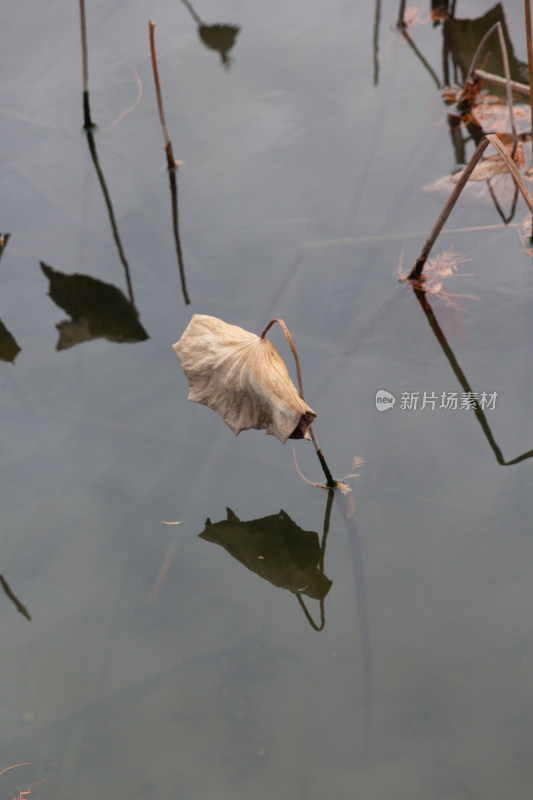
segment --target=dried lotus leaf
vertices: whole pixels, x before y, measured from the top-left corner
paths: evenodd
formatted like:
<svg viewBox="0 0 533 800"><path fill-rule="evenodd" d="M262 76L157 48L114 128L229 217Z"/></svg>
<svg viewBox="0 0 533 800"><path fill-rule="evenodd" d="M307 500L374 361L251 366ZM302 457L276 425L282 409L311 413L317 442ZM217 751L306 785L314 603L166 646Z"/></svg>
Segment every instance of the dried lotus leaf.
<svg viewBox="0 0 533 800"><path fill-rule="evenodd" d="M317 415L300 396L289 375L287 367L270 341L212 316L194 314L180 340L173 347L189 383L189 400L203 404L217 411L237 436L242 430L258 429L274 435L283 443L289 438L310 438L307 430Z"/></svg>

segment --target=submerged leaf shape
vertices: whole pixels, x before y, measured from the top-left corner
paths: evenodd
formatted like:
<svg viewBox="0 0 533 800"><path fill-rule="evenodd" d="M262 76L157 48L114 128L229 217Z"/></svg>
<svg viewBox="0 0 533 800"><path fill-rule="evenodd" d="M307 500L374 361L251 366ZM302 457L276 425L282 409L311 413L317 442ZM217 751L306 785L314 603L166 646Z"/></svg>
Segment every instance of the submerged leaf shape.
<svg viewBox="0 0 533 800"><path fill-rule="evenodd" d="M276 436L283 444L288 438L310 438L307 430L317 415L300 396L289 375L287 367L270 341L212 316L194 314L181 339L173 347L189 382L189 400L203 404L217 411L236 435L246 429L259 429Z"/></svg>

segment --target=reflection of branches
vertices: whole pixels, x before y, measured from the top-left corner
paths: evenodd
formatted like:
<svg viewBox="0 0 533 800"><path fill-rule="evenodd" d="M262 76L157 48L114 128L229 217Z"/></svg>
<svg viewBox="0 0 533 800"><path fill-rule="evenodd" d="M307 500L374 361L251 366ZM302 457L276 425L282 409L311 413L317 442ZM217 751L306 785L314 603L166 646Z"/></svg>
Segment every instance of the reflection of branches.
<svg viewBox="0 0 533 800"><path fill-rule="evenodd" d="M491 179L490 178L486 181L489 193L497 211L501 218L503 223L506 225L511 222L515 215L518 198L518 187L515 185L514 195L510 212L507 218L504 212L500 205L491 183Z"/></svg>
<svg viewBox="0 0 533 800"><path fill-rule="evenodd" d="M469 393L469 396L475 397L470 385L453 352L437 320L425 293L419 284L413 283L412 287L415 295L420 304L437 339L465 393ZM476 402L472 407L499 465L512 465L533 457L533 449L509 461L505 460L501 450L496 442L488 423L484 412Z"/></svg>
<svg viewBox="0 0 533 800"><path fill-rule="evenodd" d="M171 200L172 220L179 270L183 297L186 305L190 304L190 298L187 290L183 257L179 230L178 203L178 193L176 167L169 168L169 173Z"/></svg>
<svg viewBox="0 0 533 800"><path fill-rule="evenodd" d="M84 127L88 132L93 126L90 111L88 79L88 65L87 42L86 20L85 13L85 0L79 0L80 12L81 35L82 49L83 92Z"/></svg>
<svg viewBox="0 0 533 800"><path fill-rule="evenodd" d="M349 515L349 508L347 513L343 513L351 553L355 587L362 666L364 724L365 732L365 743L368 750L370 745L372 704L372 663L370 627L365 578L363 567L361 544L357 528L353 517Z"/></svg>
<svg viewBox="0 0 533 800"><path fill-rule="evenodd" d="M333 489L329 489L323 526L323 534L320 546L320 557L318 565L318 569L322 574L324 571L324 565L326 542L329 531L331 512L335 493ZM321 631L325 625L325 609L324 605L325 597L319 598L320 609L320 627L315 623L307 609L303 601L302 592L297 592L296 596L300 605L301 606L310 625L317 631Z"/></svg>
<svg viewBox="0 0 533 800"><path fill-rule="evenodd" d="M222 24L213 24L209 25L204 23L191 4L188 0L181 0L191 15L198 26L198 33L201 40L208 48L219 52L223 65L228 69L231 61L228 54L234 46L236 38L240 32L240 28L236 25Z"/></svg>
<svg viewBox="0 0 533 800"><path fill-rule="evenodd" d="M438 89L442 88L441 87L440 81L437 75L429 63L422 54L409 35L405 29L400 32L409 45L415 54L429 73L434 81Z"/></svg>
<svg viewBox="0 0 533 800"><path fill-rule="evenodd" d="M379 33L381 14L381 0L376 0L373 34L373 53L374 75L373 81L375 87L378 85L379 77Z"/></svg>
<svg viewBox="0 0 533 800"><path fill-rule="evenodd" d="M31 617L27 609L18 599L14 594L11 589L4 577L0 573L0 585L6 595L13 603L19 612L29 620L31 621Z"/></svg>
<svg viewBox="0 0 533 800"><path fill-rule="evenodd" d="M94 136L92 130L87 129L87 139L92 160L94 164L104 197L115 242L118 250L119 256L124 268L125 275L130 301L133 307L135 307L132 284L130 275L129 266L124 253L114 213L113 207L103 172L99 163Z"/></svg>

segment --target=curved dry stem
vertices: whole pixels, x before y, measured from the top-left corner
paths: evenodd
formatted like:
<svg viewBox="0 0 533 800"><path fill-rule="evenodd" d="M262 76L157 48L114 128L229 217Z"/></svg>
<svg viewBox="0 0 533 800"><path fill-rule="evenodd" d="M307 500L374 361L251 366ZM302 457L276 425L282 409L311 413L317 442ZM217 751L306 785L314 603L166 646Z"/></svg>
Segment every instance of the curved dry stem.
<svg viewBox="0 0 533 800"><path fill-rule="evenodd" d="M481 40L475 52L465 84L473 80L477 65L486 42L493 33L497 32L501 51L505 78L506 98L509 111L509 115L513 138L513 144L512 157L514 157L518 142L518 136L514 116L512 97L511 80L508 55L501 23L498 21L488 30Z"/></svg>
<svg viewBox="0 0 533 800"><path fill-rule="evenodd" d="M484 35L478 45L474 54L469 71L466 78L465 83L472 80L479 60L484 47L487 41L493 33L497 30L499 25L501 27L499 22L496 22Z"/></svg>
<svg viewBox="0 0 533 800"><path fill-rule="evenodd" d="M301 398L305 400L304 396L300 362L297 351L289 331L283 320L278 317L270 321L259 338L264 339L266 334L276 321L282 328L294 357L296 366L298 385L298 390ZM334 488L338 485L332 475L326 462L322 451L319 445L315 433L311 424L308 429L309 433L322 468L327 480L327 488Z"/></svg>
<svg viewBox="0 0 533 800"><path fill-rule="evenodd" d="M266 334L276 321L282 328L294 357L296 367L299 393L301 398L305 400L304 396L301 372L301 368L298 354L290 333L286 325L283 320L279 318L276 318L270 321L259 338L264 339Z"/></svg>
<svg viewBox="0 0 533 800"><path fill-rule="evenodd" d="M533 214L533 200L515 163L496 134L487 134L486 139L496 148L503 159L513 178L517 187L520 191L528 207L529 211Z"/></svg>

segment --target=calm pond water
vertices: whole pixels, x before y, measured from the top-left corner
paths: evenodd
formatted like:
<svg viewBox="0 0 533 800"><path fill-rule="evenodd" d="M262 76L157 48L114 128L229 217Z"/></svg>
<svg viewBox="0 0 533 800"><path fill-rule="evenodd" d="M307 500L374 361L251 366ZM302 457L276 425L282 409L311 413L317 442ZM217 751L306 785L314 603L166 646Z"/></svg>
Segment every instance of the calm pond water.
<svg viewBox="0 0 533 800"><path fill-rule="evenodd" d="M95 0L87 4L91 112L98 126L91 143L83 131L78 4L53 0L42 5L19 2L3 9L1 215L4 246L0 259L1 507L0 770L29 761L0 775L0 798L32 788L35 798L91 800L96 797L258 800L305 798L530 800L533 775L532 459L532 400L533 271L518 232L527 210L520 199L511 223L505 226L485 183L466 190L435 246L434 256L451 250L467 259L443 289L470 297L417 296L397 278L413 264L451 189L423 190L450 175L475 147L465 127L453 138L442 93L444 82L461 79L480 37L494 19L504 22L514 78L527 82L524 27L520 3L458 2L454 23L432 25L428 4L409 9L407 36L397 29L398 3L297 2ZM194 313L214 315L259 334L272 317L284 318L299 349L307 401L317 413L316 432L333 473L342 478L357 456L366 460L351 483L357 505L351 517L347 500L305 484L295 470L292 446L253 430L236 438L214 411L187 401L187 383L172 348ZM179 228L190 305L184 303L172 226L171 199L149 55L148 20L153 18L167 119L179 168ZM295 442L300 470L314 482L323 478L310 442ZM513 206L509 180L493 179L503 215ZM483 414L460 406L463 393L485 394ZM385 413L375 408L379 389L395 395L396 405ZM268 335L294 370L281 329ZM494 36L486 69L499 70ZM455 392L460 407L446 407Z"/></svg>

